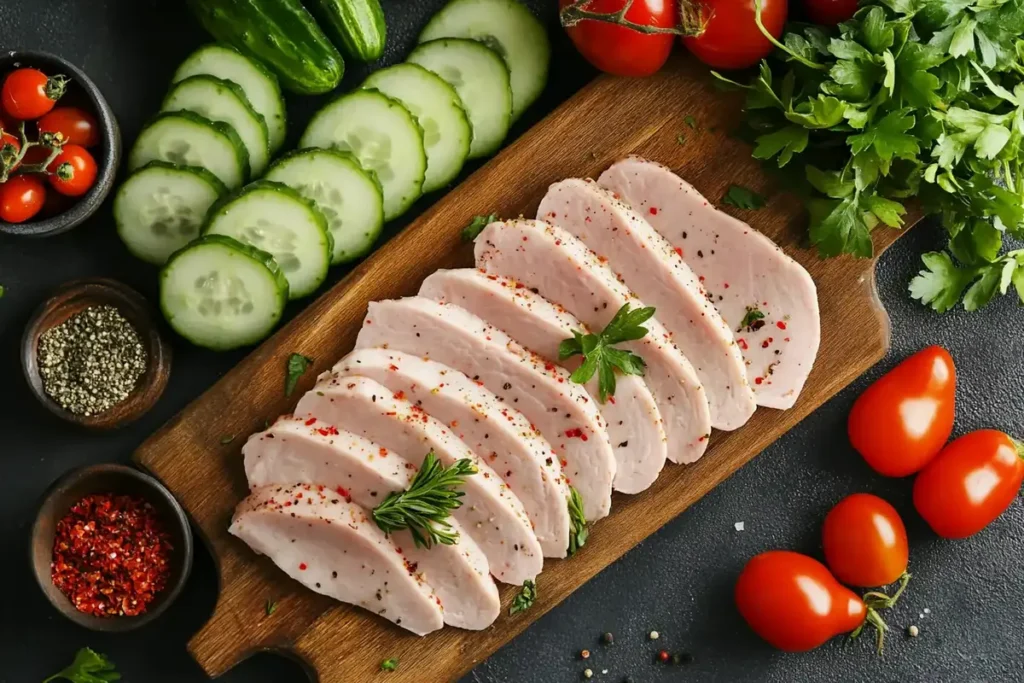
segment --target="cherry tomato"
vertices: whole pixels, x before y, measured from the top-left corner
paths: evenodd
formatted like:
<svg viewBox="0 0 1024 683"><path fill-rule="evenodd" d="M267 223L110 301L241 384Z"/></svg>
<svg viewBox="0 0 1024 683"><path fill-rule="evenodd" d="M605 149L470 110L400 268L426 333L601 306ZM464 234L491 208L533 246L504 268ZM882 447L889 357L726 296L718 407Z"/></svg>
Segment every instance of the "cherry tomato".
<svg viewBox="0 0 1024 683"><path fill-rule="evenodd" d="M773 50L773 46L755 23L755 0L704 0L699 9L704 30L699 35L682 38L682 42L699 60L716 69L740 69L755 65ZM781 36L788 12L788 0L762 0L761 21L770 34L776 38Z"/></svg>
<svg viewBox="0 0 1024 683"><path fill-rule="evenodd" d="M938 535L945 538L964 538L979 532L1003 513L1016 498L1024 481L1024 446L1004 433L996 430L980 430L965 435L948 444L919 474L914 482L913 497L915 508Z"/></svg>
<svg viewBox="0 0 1024 683"><path fill-rule="evenodd" d="M50 184L59 192L67 196L80 196L89 191L94 184L97 172L97 166L91 154L81 146L73 144L67 144L49 167L51 174L49 178ZM70 167L70 177L61 177Z"/></svg>
<svg viewBox="0 0 1024 683"><path fill-rule="evenodd" d="M804 0L804 4L808 17L816 24L827 26L833 26L851 19L858 7L858 0Z"/></svg>
<svg viewBox="0 0 1024 683"><path fill-rule="evenodd" d="M65 142L86 147L92 147L98 144L100 139L99 130L96 120L91 114L77 107L57 107L40 119L38 123L39 132L59 133L63 135Z"/></svg>
<svg viewBox="0 0 1024 683"><path fill-rule="evenodd" d="M952 431L954 416L956 373L953 360L946 350L937 346L931 346L909 357L873 384L856 400L848 419L848 432L851 443L873 469L884 476L897 477L907 476L921 470L944 446Z"/></svg>
<svg viewBox="0 0 1024 683"><path fill-rule="evenodd" d="M844 498L826 516L823 526L823 542L826 564L838 580L845 584L860 587L875 587L887 585L899 579L907 569L909 553L906 529L897 511L888 502L872 494L858 493Z"/></svg>
<svg viewBox="0 0 1024 683"><path fill-rule="evenodd" d="M671 51L675 37L673 33L645 34L629 28L602 21L584 19L574 26L567 27L566 31L579 52L592 64L600 70L616 75L639 77L648 76L658 71L665 63ZM678 20L678 0L636 0L625 14L625 19L636 24L665 28L674 27ZM627 0L591 0L582 7L588 12L603 13L616 12L625 6ZM559 0L559 5L562 10L573 4L575 0Z"/></svg>
<svg viewBox="0 0 1024 683"><path fill-rule="evenodd" d="M29 68L22 68L11 72L5 79L0 95L4 111L13 118L21 120L33 120L41 117L53 109L55 103L63 94L68 80L62 76L48 77L41 71Z"/></svg>
<svg viewBox="0 0 1024 683"><path fill-rule="evenodd" d="M735 600L741 615L756 633L774 647L785 651L796 652L814 649L836 635L850 632L861 626L867 618L867 607L861 598L838 582L825 566L811 557L790 551L769 551L753 557L742 570L735 589Z"/></svg>
<svg viewBox="0 0 1024 683"><path fill-rule="evenodd" d="M0 220L10 223L22 223L31 219L37 214L43 206L45 200L46 190L44 184L39 178L29 175L18 175L10 178L0 185Z"/></svg>

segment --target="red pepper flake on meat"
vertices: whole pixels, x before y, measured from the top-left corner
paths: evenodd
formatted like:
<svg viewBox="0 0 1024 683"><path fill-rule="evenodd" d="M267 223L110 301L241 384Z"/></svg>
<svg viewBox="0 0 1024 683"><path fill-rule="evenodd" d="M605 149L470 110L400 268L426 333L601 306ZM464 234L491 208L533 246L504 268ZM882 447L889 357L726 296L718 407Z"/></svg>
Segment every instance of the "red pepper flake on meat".
<svg viewBox="0 0 1024 683"><path fill-rule="evenodd" d="M652 206L649 210L650 215L654 215L655 216L659 213L657 208Z"/></svg>
<svg viewBox="0 0 1024 683"><path fill-rule="evenodd" d="M170 557L173 550L169 537L152 505L141 498L127 495L94 494L83 498L57 523L51 565L51 579L79 611L99 617L135 616L145 613L149 605L166 586L170 571Z"/></svg>
<svg viewBox="0 0 1024 683"><path fill-rule="evenodd" d="M401 390L399 391L394 393L393 397L397 400L404 400L405 398L405 392Z"/></svg>
<svg viewBox="0 0 1024 683"><path fill-rule="evenodd" d="M300 563L298 568L299 568L300 571L306 571L308 567L306 563Z"/></svg>
<svg viewBox="0 0 1024 683"><path fill-rule="evenodd" d="M588 437L581 428L573 428L565 431L565 436L569 438L579 438L583 441L588 441Z"/></svg>
<svg viewBox="0 0 1024 683"><path fill-rule="evenodd" d="M343 487L339 486L336 490L347 502L351 502L351 497L349 491Z"/></svg>
<svg viewBox="0 0 1024 683"><path fill-rule="evenodd" d="M331 425L325 428L321 428L317 429L318 433L323 436L336 436L340 434L338 430L335 426Z"/></svg>
<svg viewBox="0 0 1024 683"><path fill-rule="evenodd" d="M393 371L398 371L399 369L396 365L392 364L389 365L389 370L395 372Z"/></svg>
<svg viewBox="0 0 1024 683"><path fill-rule="evenodd" d="M787 328L787 323L781 320L776 323L777 328L781 330L786 330Z"/></svg>
<svg viewBox="0 0 1024 683"><path fill-rule="evenodd" d="M749 346L744 338L740 338L736 340L738 345L742 350L748 350Z"/></svg>
<svg viewBox="0 0 1024 683"><path fill-rule="evenodd" d="M681 247L675 247L674 250L677 254L679 256L682 258L685 256Z"/></svg>
<svg viewBox="0 0 1024 683"><path fill-rule="evenodd" d="M310 417L310 418L306 420L304 424L307 426L310 426L316 423L317 419L314 417Z"/></svg>

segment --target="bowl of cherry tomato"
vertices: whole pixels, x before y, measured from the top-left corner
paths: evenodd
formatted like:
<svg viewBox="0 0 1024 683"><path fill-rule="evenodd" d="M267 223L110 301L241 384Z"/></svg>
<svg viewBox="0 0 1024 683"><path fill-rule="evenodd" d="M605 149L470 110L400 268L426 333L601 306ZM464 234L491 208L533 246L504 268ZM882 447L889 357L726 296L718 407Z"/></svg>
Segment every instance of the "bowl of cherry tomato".
<svg viewBox="0 0 1024 683"><path fill-rule="evenodd" d="M65 232L81 224L97 211L112 188L121 153L120 132L113 112L97 86L79 68L62 58L48 53L29 51L9 51L0 56L0 233L40 237Z"/></svg>

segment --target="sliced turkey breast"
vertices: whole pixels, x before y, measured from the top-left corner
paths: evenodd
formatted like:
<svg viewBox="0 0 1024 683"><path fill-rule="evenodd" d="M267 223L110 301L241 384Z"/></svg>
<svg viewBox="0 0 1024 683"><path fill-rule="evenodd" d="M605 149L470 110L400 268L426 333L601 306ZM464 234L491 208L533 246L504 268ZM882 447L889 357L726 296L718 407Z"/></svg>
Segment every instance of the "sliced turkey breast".
<svg viewBox="0 0 1024 683"><path fill-rule="evenodd" d="M390 493L407 490L416 473L416 467L401 456L362 437L316 419L284 416L265 431L252 435L242 448L247 478L252 489L280 483L320 485L332 493L371 511ZM445 624L479 631L494 622L501 610L497 588L490 576L486 557L472 538L454 518L449 522L460 535L455 545L438 544L429 549L416 546L408 529L395 532L388 537L433 589L440 600Z"/></svg>
<svg viewBox="0 0 1024 683"><path fill-rule="evenodd" d="M563 474L582 497L586 519L594 522L610 512L610 499L616 464L603 420L595 404L583 388L570 381L568 372L524 348L503 332L457 306L439 303L422 297L410 298L371 303L356 343L357 348L377 347L399 350L426 357L459 370L494 393L508 405L518 410L538 428L561 458Z"/></svg>
<svg viewBox="0 0 1024 683"><path fill-rule="evenodd" d="M257 489L238 505L229 530L258 553L265 555L289 576L314 591L373 612L418 635L423 635L443 626L441 602L416 569L372 521L364 508L329 490L307 485L288 486L272 485Z"/></svg>
<svg viewBox="0 0 1024 683"><path fill-rule="evenodd" d="M530 291L520 282L474 269L438 270L423 282L418 294L432 299L457 305L507 333L522 345L546 358L557 362L571 372L581 364L582 359L577 356L560 363L558 349L561 342L572 337L574 331L588 332L585 326L563 308ZM631 494L645 490L654 482L664 465L667 454L667 439L654 397L642 379L635 376L618 376L615 395L602 405L599 400L597 375L585 385L588 392L597 403L606 423L617 466L613 485L616 490Z"/></svg>
<svg viewBox="0 0 1024 683"><path fill-rule="evenodd" d="M730 329L707 298L697 278L670 244L637 214L593 181L577 179L568 179L552 185L538 207L538 217L562 228L573 234L599 255L607 259L609 265L625 284L650 306L656 307L658 317L697 372L708 396L712 426L726 430L736 429L746 423L756 408L756 401L747 381L744 360Z"/></svg>
<svg viewBox="0 0 1024 683"><path fill-rule="evenodd" d="M338 377L361 376L375 380L444 423L498 474L523 504L546 557L565 557L569 538L568 489L557 458L550 445L522 414L502 403L497 396L456 370L436 362L394 350L367 348L353 351L335 365L333 371Z"/></svg>
<svg viewBox="0 0 1024 683"><path fill-rule="evenodd" d="M444 466L450 467L459 459L470 458L480 471L465 478L463 504L452 515L485 553L491 574L503 582L518 584L534 579L541 571L543 563L542 551L522 504L490 467L444 426L418 407L399 397L378 382L362 377L335 377L328 375L319 381L299 402L295 415L315 417L335 427L361 435L387 449L399 453L416 465L432 450Z"/></svg>
<svg viewBox="0 0 1024 683"><path fill-rule="evenodd" d="M702 282L708 296L731 329L746 362L747 374L759 405L781 409L792 408L812 368L820 342L820 317L815 284L805 269L783 252L774 242L745 223L718 210L693 187L664 166L635 156L615 163L600 176L599 183L624 199L672 244Z"/></svg>
<svg viewBox="0 0 1024 683"><path fill-rule="evenodd" d="M645 306L638 298L617 280L613 272L577 238L561 229L536 220L515 220L490 224L475 241L476 264L488 273L513 277L533 291L562 306L592 329L603 329L622 306L628 303L635 308ZM647 367L644 379L655 398L668 440L668 458L674 462L694 462L705 452L711 429L708 402L703 388L693 368L671 340L656 316L644 324L650 332L643 338L619 346L644 357Z"/></svg>

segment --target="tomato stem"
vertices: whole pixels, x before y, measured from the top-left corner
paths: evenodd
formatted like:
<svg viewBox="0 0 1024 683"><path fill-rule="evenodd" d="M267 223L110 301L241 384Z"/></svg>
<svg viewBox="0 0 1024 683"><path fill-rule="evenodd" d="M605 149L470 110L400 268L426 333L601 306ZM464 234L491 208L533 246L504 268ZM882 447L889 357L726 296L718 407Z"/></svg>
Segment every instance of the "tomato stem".
<svg viewBox="0 0 1024 683"><path fill-rule="evenodd" d="M63 96L70 79L63 75L58 74L48 78L44 87L44 91L47 98L55 102Z"/></svg>
<svg viewBox="0 0 1024 683"><path fill-rule="evenodd" d="M25 122L21 121L19 127L20 149L13 156L8 150L14 146L9 143L0 148L0 184L5 183L14 173L41 173L50 174L49 166L60 153L65 142L61 133L53 134L45 133L41 136L39 141L29 141L25 129ZM33 147L41 147L50 151L44 162L37 164L21 165L28 150Z"/></svg>
<svg viewBox="0 0 1024 683"><path fill-rule="evenodd" d="M622 8L614 12L596 12L585 8L591 0L575 0L560 11L560 23L565 28L571 28L586 20L595 21L614 24L644 34L669 34L683 36L699 35L703 28L696 32L686 26L660 27L636 23L625 18L626 14L633 5L634 0L627 0Z"/></svg>
<svg viewBox="0 0 1024 683"><path fill-rule="evenodd" d="M1011 441L1014 445L1017 451L1018 456L1024 461L1024 442L1018 440L1012 437L1009 437Z"/></svg>
<svg viewBox="0 0 1024 683"><path fill-rule="evenodd" d="M775 38L765 27L762 20L762 0L754 0L755 16L755 22L758 28L761 32L769 41L772 45L786 53L794 60L816 70L826 70L824 65L810 60L800 55L795 53Z"/></svg>

